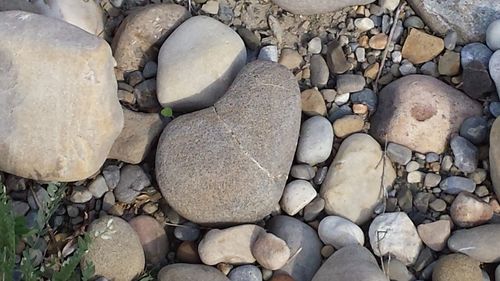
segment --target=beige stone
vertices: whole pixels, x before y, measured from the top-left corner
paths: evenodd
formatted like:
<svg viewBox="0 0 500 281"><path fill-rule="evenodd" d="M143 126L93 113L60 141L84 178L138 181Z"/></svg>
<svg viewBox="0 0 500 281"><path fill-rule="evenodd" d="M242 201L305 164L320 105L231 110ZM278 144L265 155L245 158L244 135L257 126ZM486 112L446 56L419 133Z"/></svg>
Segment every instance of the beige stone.
<svg viewBox="0 0 500 281"><path fill-rule="evenodd" d="M124 73L139 70L149 61L156 60L159 49L167 37L183 22L190 17L189 11L180 5L168 4L156 4L143 7L136 10L125 18L118 29L114 37L112 44L113 53L117 63L118 78L123 79Z"/></svg>
<svg viewBox="0 0 500 281"><path fill-rule="evenodd" d="M109 159L114 159L133 164L140 164L148 154L152 146L159 136L164 127L164 124L159 114L151 113L146 113L136 112L123 108L124 116L124 126L122 131L114 143L108 156Z"/></svg>
<svg viewBox="0 0 500 281"><path fill-rule="evenodd" d="M490 148L489 152L490 170L490 174L493 184L495 192L500 201L500 118L497 118L493 124L490 133Z"/></svg>
<svg viewBox="0 0 500 281"><path fill-rule="evenodd" d="M200 242L198 249L200 257L203 263L209 265L215 265L221 262L231 264L242 264L255 262L255 259L252 253L252 247L260 235L266 232L263 228L256 225L247 224L228 228L223 230L215 229L210 230Z"/></svg>
<svg viewBox="0 0 500 281"><path fill-rule="evenodd" d="M479 262L465 255L461 254L449 254L441 257L437 262L434 268L432 276L432 281L461 281L484 280Z"/></svg>
<svg viewBox="0 0 500 281"><path fill-rule="evenodd" d="M178 263L176 264L171 264L161 269L158 275L158 280L161 281L230 281L225 275L215 268L210 266L202 265L186 264Z"/></svg>
<svg viewBox="0 0 500 281"><path fill-rule="evenodd" d="M92 240L88 251L84 256L81 262L82 267L86 266L91 261L95 268L95 276L101 276L111 280L122 281L129 281L141 274L145 265L145 261L144 252L139 237L131 226L125 221L119 217L105 216L96 220L89 226L88 231Z"/></svg>
<svg viewBox="0 0 500 281"><path fill-rule="evenodd" d="M311 116L319 115L324 116L327 111L325 102L320 92L316 89L309 89L301 92L301 98L302 110L306 115Z"/></svg>
<svg viewBox="0 0 500 281"><path fill-rule="evenodd" d="M441 75L452 76L456 75L460 73L460 53L455 52L451 51L447 51L439 58L438 69L438 70Z"/></svg>
<svg viewBox="0 0 500 281"><path fill-rule="evenodd" d="M362 116L356 115L348 115L338 119L333 123L334 135L340 138L344 138L354 133L356 133L362 131L364 126L364 119Z"/></svg>
<svg viewBox="0 0 500 281"><path fill-rule="evenodd" d="M145 258L146 262L152 265L157 265L165 261L169 248L168 239L165 231L158 221L157 221L152 217L145 215L142 215L135 217L129 221L130 226L134 229L138 236L142 246L144 250Z"/></svg>
<svg viewBox="0 0 500 281"><path fill-rule="evenodd" d="M329 0L273 0L273 2L283 9L290 12L295 14L308 15L328 13L347 7L357 5L363 5L376 1L374 0L337 0L333 1Z"/></svg>
<svg viewBox="0 0 500 281"><path fill-rule="evenodd" d="M450 221L446 220L440 220L432 223L422 224L418 225L417 229L418 233L424 244L433 250L438 252L444 249L447 241L450 235L451 229L451 225Z"/></svg>
<svg viewBox="0 0 500 281"><path fill-rule="evenodd" d="M277 270L283 267L286 263L290 257L290 250L285 241L271 233L263 233L257 239L252 247L252 253L255 258L260 265L267 269L272 270Z"/></svg>
<svg viewBox="0 0 500 281"><path fill-rule="evenodd" d="M246 63L246 49L243 41L237 33L224 24L212 18L204 16L196 16L186 21L176 29L162 45L158 58L157 89L158 100L162 106L172 107L175 111L190 112L212 106L226 91L238 73Z"/></svg>
<svg viewBox="0 0 500 281"><path fill-rule="evenodd" d="M379 68L380 68L380 64L378 62L368 66L365 70L364 73L364 77L369 78L373 80L375 80L378 74Z"/></svg>
<svg viewBox="0 0 500 281"><path fill-rule="evenodd" d="M372 49L381 50L385 49L386 46L388 41L388 36L384 33L380 33L373 36L369 39L369 45Z"/></svg>
<svg viewBox="0 0 500 281"><path fill-rule="evenodd" d="M412 28L409 33L408 37L407 37L403 46L402 52L403 58L406 58L414 64L418 64L426 62L431 60L439 55L444 49L444 41L440 38L426 33L420 30Z"/></svg>
<svg viewBox="0 0 500 281"><path fill-rule="evenodd" d="M452 219L454 223L461 227L471 227L480 225L485 223L490 220L493 216L493 210L489 204L483 201L470 193L462 192L455 199L451 205L450 210L450 214Z"/></svg>
<svg viewBox="0 0 500 281"><path fill-rule="evenodd" d="M180 116L168 124L160 138L156 156L156 178L163 195L169 204L182 216L196 223L231 223L254 222L263 218L274 210L281 197L294 156L300 128L301 117L299 88L295 78L289 70L277 63L257 61L246 66L241 72L226 95L211 108Z"/></svg>
<svg viewBox="0 0 500 281"><path fill-rule="evenodd" d="M380 92L378 109L371 119L371 132L382 144L386 141L400 144L420 153L434 152L439 153L444 152L451 134L458 133L460 126L465 119L472 116L481 115L481 106L475 101L456 89L432 77L421 75L409 75L393 82L387 86Z"/></svg>
<svg viewBox="0 0 500 281"><path fill-rule="evenodd" d="M281 51L281 54L279 59L279 63L283 65L289 69L292 70L299 68L302 64L303 63L303 59L301 55L295 50L293 49L286 48Z"/></svg>
<svg viewBox="0 0 500 281"><path fill-rule="evenodd" d="M114 61L108 44L103 40L68 23L40 15L17 11L0 12L0 37L2 41L0 45L0 102L3 106L0 111L0 170L23 177L37 180L70 182L88 178L99 170L123 126L123 114L117 96L117 85L113 69Z"/></svg>

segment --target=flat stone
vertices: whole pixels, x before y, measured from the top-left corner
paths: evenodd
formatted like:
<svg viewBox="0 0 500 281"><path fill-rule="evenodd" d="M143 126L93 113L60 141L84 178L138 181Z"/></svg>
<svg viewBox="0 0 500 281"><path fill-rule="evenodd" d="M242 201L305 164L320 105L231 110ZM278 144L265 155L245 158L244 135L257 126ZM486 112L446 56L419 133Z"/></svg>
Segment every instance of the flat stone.
<svg viewBox="0 0 500 281"><path fill-rule="evenodd" d="M376 217L370 225L369 231L370 243L375 255L380 256L384 256L389 254L402 262L406 265L410 265L415 263L422 248L422 242L413 223L409 218L407 214L402 212L398 212L394 213L385 213Z"/></svg>
<svg viewBox="0 0 500 281"><path fill-rule="evenodd" d="M132 203L142 190L146 187L150 186L151 184L149 177L140 166L134 165L126 165L121 169L120 174L120 180L117 186L114 190L114 193L117 200L124 203Z"/></svg>
<svg viewBox="0 0 500 281"><path fill-rule="evenodd" d="M164 124L159 114L151 113L146 113L136 112L123 108L124 116L124 126L122 131L114 143L108 156L109 159L115 159L132 164L138 164L143 161L148 154L152 146L158 138L164 127Z"/></svg>
<svg viewBox="0 0 500 281"><path fill-rule="evenodd" d="M219 5L218 1L210 0L211 1L207 1L202 7L201 10L206 13L214 15L217 15L219 10Z"/></svg>
<svg viewBox="0 0 500 281"><path fill-rule="evenodd" d="M255 258L260 265L265 268L271 270L277 270L283 267L288 261L290 257L290 250L287 245L285 241L271 233L264 233L259 236L255 242L252 247L252 253Z"/></svg>
<svg viewBox="0 0 500 281"><path fill-rule="evenodd" d="M307 205L304 209L304 214L303 216L305 221L312 221L323 211L325 203L324 199L317 197Z"/></svg>
<svg viewBox="0 0 500 281"><path fill-rule="evenodd" d="M430 223L422 224L418 225L417 229L419 236L422 240L425 245L433 250L438 252L443 250L450 235L451 229L451 225L450 221L446 220L440 220Z"/></svg>
<svg viewBox="0 0 500 281"><path fill-rule="evenodd" d="M361 91L365 87L365 83L366 83L364 78L362 75L350 74L343 74L337 76L337 92L342 93L346 93L357 92Z"/></svg>
<svg viewBox="0 0 500 281"><path fill-rule="evenodd" d="M474 172L477 168L478 162L478 155L479 151L473 144L463 137L459 136L453 137L450 142L450 145L454 155L455 160L454 162L455 166L465 173L470 173Z"/></svg>
<svg viewBox="0 0 500 281"><path fill-rule="evenodd" d="M187 20L174 31L163 44L158 55L158 72L157 76L158 100L162 106L169 106L175 111L192 111L212 106L226 91L238 73L246 63L246 51L244 43L238 34L227 26L217 20L204 16L197 16Z"/></svg>
<svg viewBox="0 0 500 281"><path fill-rule="evenodd" d="M88 187L88 191L96 198L101 198L105 193L109 191L109 188L104 177L101 175L99 175L90 183Z"/></svg>
<svg viewBox="0 0 500 281"><path fill-rule="evenodd" d="M449 255L445 255L440 258L436 264L433 271L432 278L433 281L458 281L483 280L481 268L479 262L465 255L459 254L451 254Z"/></svg>
<svg viewBox="0 0 500 281"><path fill-rule="evenodd" d="M430 188L438 186L441 181L441 176L438 174L431 173L427 173L425 176L424 182L424 186Z"/></svg>
<svg viewBox="0 0 500 281"><path fill-rule="evenodd" d="M87 190L89 189L82 187L75 187L72 192L69 198L71 202L76 203L85 203L91 200L92 198L92 193Z"/></svg>
<svg viewBox="0 0 500 281"><path fill-rule="evenodd" d="M438 69L438 70L441 75L450 76L454 76L460 73L460 54L456 52L451 51L447 51L439 58Z"/></svg>
<svg viewBox="0 0 500 281"><path fill-rule="evenodd" d="M371 37L369 41L369 45L372 49L381 50L385 49L386 46L388 41L388 36L382 32Z"/></svg>
<svg viewBox="0 0 500 281"><path fill-rule="evenodd" d="M339 41L333 39L327 46L327 63L329 68L332 73L336 74L340 74L344 73L350 69L350 64L347 60L341 45Z"/></svg>
<svg viewBox="0 0 500 281"><path fill-rule="evenodd" d="M320 253L322 246L322 244L317 235L316 231L306 224L294 218L286 216L274 216L267 224L269 231L285 241L290 249L290 254L295 257L279 270L290 275L294 278L292 279L284 279L282 280L297 281L310 281L320 266L322 258Z"/></svg>
<svg viewBox="0 0 500 281"><path fill-rule="evenodd" d="M471 179L457 176L451 176L441 181L440 186L441 190L449 194L458 194L463 191L471 193L473 192L476 186L476 185Z"/></svg>
<svg viewBox="0 0 500 281"><path fill-rule="evenodd" d="M195 264L188 264L179 263L175 264L171 264L161 269L158 275L158 281L184 281L188 280L199 281L230 281L225 275L215 268L210 266Z"/></svg>
<svg viewBox="0 0 500 281"><path fill-rule="evenodd" d="M484 263L494 263L500 261L500 237L498 234L500 231L500 224L488 224L486 225L478 226L473 228L460 230L455 231L448 240L448 246L450 250L468 255L470 257Z"/></svg>
<svg viewBox="0 0 500 281"><path fill-rule="evenodd" d="M336 136L340 138L344 138L355 133L357 133L363 130L364 126L364 119L362 116L356 115L347 115L345 116L340 118L336 120L333 124L333 131L335 135Z"/></svg>
<svg viewBox="0 0 500 281"><path fill-rule="evenodd" d="M389 143L387 147L387 151L386 152L390 160L401 165L405 165L409 163L412 157L412 151L408 148L404 146L394 143Z"/></svg>
<svg viewBox="0 0 500 281"><path fill-rule="evenodd" d="M451 30L447 32L446 35L443 40L444 40L444 44L446 49L449 50L453 50L455 49L458 38L458 36L457 32Z"/></svg>
<svg viewBox="0 0 500 281"><path fill-rule="evenodd" d="M281 207L288 215L293 216L297 214L301 210L308 204L316 197L317 193L313 186L307 181L303 180L294 180L286 185L280 202Z"/></svg>
<svg viewBox="0 0 500 281"><path fill-rule="evenodd" d="M261 48L259 52L258 59L261 60L274 62L278 62L278 50L277 46L273 45L269 45Z"/></svg>
<svg viewBox="0 0 500 281"><path fill-rule="evenodd" d="M198 264L202 263L199 257L198 252L198 248L196 242L190 241L183 241L179 246L177 249L176 256L177 260L182 263Z"/></svg>
<svg viewBox="0 0 500 281"><path fill-rule="evenodd" d="M354 20L354 24L358 32L364 32L369 30L375 27L374 21L369 18L358 18Z"/></svg>
<svg viewBox="0 0 500 281"><path fill-rule="evenodd" d="M453 221L458 226L466 228L471 227L477 226L485 223L490 220L493 216L493 210L489 204L483 201L470 193L462 192L455 199L451 205L450 210L450 214Z"/></svg>
<svg viewBox="0 0 500 281"><path fill-rule="evenodd" d="M431 60L437 56L443 51L444 47L444 42L441 38L434 36L428 34L415 28L411 29L407 38L403 46L402 53L403 57L415 64L423 63Z"/></svg>
<svg viewBox="0 0 500 281"><path fill-rule="evenodd" d="M18 1L4 0L0 0L0 11L18 10L33 13L39 14L69 23L80 28L93 35L101 36L104 31L104 13L100 6L94 1L80 1L72 3L63 0L41 1L30 1L24 0Z"/></svg>
<svg viewBox="0 0 500 281"><path fill-rule="evenodd" d="M489 152L490 170L490 174L493 184L496 195L500 200L500 118L497 118L493 124L490 133L490 148Z"/></svg>
<svg viewBox="0 0 500 281"><path fill-rule="evenodd" d="M148 264L156 265L166 261L166 257L169 249L169 242L165 231L158 221L157 221L152 217L145 215L142 215L135 217L129 221L130 226L134 229L138 236L142 246L144 250L145 259Z"/></svg>
<svg viewBox="0 0 500 281"><path fill-rule="evenodd" d="M303 63L303 59L301 55L295 50L293 49L286 48L281 51L281 55L279 59L279 63L283 65L289 69L292 70L299 68L302 64Z"/></svg>
<svg viewBox="0 0 500 281"><path fill-rule="evenodd" d="M178 117L168 124L159 141L156 158L156 177L160 188L169 205L183 217L196 223L232 223L253 222L261 219L273 211L281 197L292 162L299 133L301 115L299 91L296 80L286 68L276 63L257 61L246 66L236 79L228 93L211 108Z"/></svg>
<svg viewBox="0 0 500 281"><path fill-rule="evenodd" d="M143 272L145 264L145 258L143 249L139 237L131 226L125 221L118 217L108 216L104 216L92 222L87 231L92 238L88 251L84 255L80 264L83 268L91 262L94 266L94 271L96 276L103 276L110 280L131 280Z"/></svg>
<svg viewBox="0 0 500 281"><path fill-rule="evenodd" d="M340 216L348 219L359 225L364 223L370 219L376 206L380 203L384 192L381 189L381 181L383 165L379 165L383 155L379 144L370 135L358 133L350 136L343 141L331 165L326 178L321 187L320 195L325 201L325 210L328 214ZM395 171L389 159L386 159L385 164L383 184L384 189L390 187L396 176Z"/></svg>
<svg viewBox="0 0 500 281"><path fill-rule="evenodd" d="M435 62L431 61L425 63L421 66L420 70L422 73L422 74L434 77L439 77L438 66Z"/></svg>
<svg viewBox="0 0 500 281"><path fill-rule="evenodd" d="M197 241L200 236L200 230L198 226L197 225L190 222L175 227L174 232L174 236L178 239L182 241Z"/></svg>
<svg viewBox="0 0 500 281"><path fill-rule="evenodd" d="M103 40L77 27L62 21L47 17L19 11L0 12L0 35L2 42L0 49L0 90L1 94L0 125L0 170L15 175L36 180L68 182L83 180L95 174L102 165L113 143L123 127L123 116L117 96L117 85L113 69L114 61L108 44Z"/></svg>
<svg viewBox="0 0 500 281"><path fill-rule="evenodd" d="M298 164L292 166L290 172L290 174L293 178L305 180L309 180L313 179L315 175L315 171L313 167L307 164Z"/></svg>
<svg viewBox="0 0 500 281"><path fill-rule="evenodd" d="M332 2L328 0L305 0L307 1L299 0L273 0L273 2L281 8L287 11L295 14L308 15L328 13L339 10L349 6L363 5L376 1L374 0L341 0Z"/></svg>
<svg viewBox="0 0 500 281"><path fill-rule="evenodd" d="M364 245L364 236L363 232L360 227L348 220L344 218L336 216L328 216L321 220L318 229L318 233L320 238L324 244L331 245L338 250L344 247L351 245Z"/></svg>
<svg viewBox="0 0 500 281"><path fill-rule="evenodd" d="M459 0L447 1L423 0L408 0L409 4L433 31L441 35L445 35L450 30L456 31L458 35L458 42L462 44L470 42L485 42L485 35L488 25L494 20L499 18L500 7L500 3L493 3L488 0L477 0L469 1L465 6Z"/></svg>
<svg viewBox="0 0 500 281"><path fill-rule="evenodd" d="M445 201L441 199L435 199L437 200L433 200L429 205L430 208L434 211L438 212L442 212L446 210L447 205Z"/></svg>
<svg viewBox="0 0 500 281"><path fill-rule="evenodd" d="M106 183L110 190L114 190L118 184L120 179L120 167L115 165L109 165L103 168L102 174L106 182Z"/></svg>
<svg viewBox="0 0 500 281"><path fill-rule="evenodd" d="M302 110L306 115L311 116L319 115L323 116L326 115L326 111L327 111L325 102L320 92L316 89L309 89L301 92L301 104Z"/></svg>
<svg viewBox="0 0 500 281"><path fill-rule="evenodd" d="M328 113L328 119L332 122L336 121L338 119L343 117L347 115L353 114L353 112L350 106L346 105L343 105L339 107L335 104L336 105L332 105L332 106Z"/></svg>
<svg viewBox="0 0 500 281"><path fill-rule="evenodd" d="M322 45L321 38L317 37L315 37L309 41L307 47L309 53L312 54L320 54L322 49Z"/></svg>
<svg viewBox="0 0 500 281"><path fill-rule="evenodd" d="M235 268L230 272L228 276L231 281L262 281L262 275L261 270L257 267L253 265L242 265L244 266L239 266Z"/></svg>
<svg viewBox="0 0 500 281"><path fill-rule="evenodd" d="M379 94L379 104L378 109L371 119L371 133L383 144L385 140L403 145L415 151L422 153L433 152L442 154L447 146L447 140L453 133L457 133L461 124L466 118L476 115L481 115L481 106L461 92L432 77L420 75L411 75L399 79L385 87Z"/></svg>
<svg viewBox="0 0 500 281"><path fill-rule="evenodd" d="M142 69L148 61L156 61L160 47L168 36L183 22L189 18L190 14L187 9L179 5L169 4L157 4L155 5L149 5L135 10L123 20L115 34L112 44L113 53L117 63L117 69L119 74L119 78L129 72Z"/></svg>
<svg viewBox="0 0 500 281"><path fill-rule="evenodd" d="M311 81L311 85L315 87L322 88L328 83L329 75L329 69L327 64L323 57L320 55L313 55L311 58L310 64L311 78L310 76Z"/></svg>
<svg viewBox="0 0 500 281"><path fill-rule="evenodd" d="M264 229L256 225L247 224L228 228L223 230L215 229L210 230L201 241L198 249L200 257L204 264L211 265L215 265L222 262L231 264L254 263L255 259L251 252L252 246L260 235L266 231Z"/></svg>
<svg viewBox="0 0 500 281"><path fill-rule="evenodd" d="M343 248L337 251L329 258L325 262L314 276L313 281L347 280L354 281L386 281L387 278L378 265L376 260L371 252L365 248L359 245L352 245Z"/></svg>

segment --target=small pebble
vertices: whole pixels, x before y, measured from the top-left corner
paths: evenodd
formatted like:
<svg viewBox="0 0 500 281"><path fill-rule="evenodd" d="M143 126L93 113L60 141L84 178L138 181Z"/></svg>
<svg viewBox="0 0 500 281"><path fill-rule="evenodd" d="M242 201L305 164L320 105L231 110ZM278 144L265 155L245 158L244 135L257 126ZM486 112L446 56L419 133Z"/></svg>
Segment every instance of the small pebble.
<svg viewBox="0 0 500 281"><path fill-rule="evenodd" d="M359 32L362 32L367 31L375 27L375 25L373 21L369 18L359 18L354 21L354 24Z"/></svg>
<svg viewBox="0 0 500 281"><path fill-rule="evenodd" d="M232 269L228 276L230 281L262 281L263 279L261 272L259 268L253 265L243 265Z"/></svg>
<svg viewBox="0 0 500 281"><path fill-rule="evenodd" d="M200 230L198 226L193 223L189 222L188 222L183 225L179 226L176 226L174 230L174 236L178 239L182 241L194 241L198 239L200 235Z"/></svg>
<svg viewBox="0 0 500 281"><path fill-rule="evenodd" d="M291 216L293 216L301 210L308 204L316 197L317 193L313 186L309 182L302 180L294 180L286 185L280 202L281 207L285 212Z"/></svg>
<svg viewBox="0 0 500 281"><path fill-rule="evenodd" d="M445 201L441 199L437 199L433 201L429 204L429 207L433 210L437 212L441 212L445 210L447 205Z"/></svg>
<svg viewBox="0 0 500 281"><path fill-rule="evenodd" d="M404 146L394 143L389 143L387 147L387 154L390 159L394 162L395 162L401 165L405 165L409 163L411 159L412 155L412 151L408 148Z"/></svg>
<svg viewBox="0 0 500 281"><path fill-rule="evenodd" d="M271 45L261 48L261 49L258 56L258 59L263 60L275 62L278 62L278 51L277 46Z"/></svg>
<svg viewBox="0 0 500 281"><path fill-rule="evenodd" d="M441 159L440 158L439 154L432 152L425 154L425 159L427 163L430 163L437 162Z"/></svg>
<svg viewBox="0 0 500 281"><path fill-rule="evenodd" d="M427 173L425 176L424 182L424 186L430 188L432 188L438 186L441 180L441 176L438 174L431 173Z"/></svg>
<svg viewBox="0 0 500 281"><path fill-rule="evenodd" d="M460 128L460 135L476 145L479 145L486 141L488 137L488 122L483 117L477 116L473 116L475 117L470 117L465 120L462 124Z"/></svg>
<svg viewBox="0 0 500 281"><path fill-rule="evenodd" d="M446 35L444 39L444 44L446 49L449 50L453 50L455 49L458 38L458 36L457 32L453 31L449 31Z"/></svg>
<svg viewBox="0 0 500 281"><path fill-rule="evenodd" d="M414 161L410 161L406 166L406 171L409 172L417 171L420 167L420 164L418 162Z"/></svg>
<svg viewBox="0 0 500 281"><path fill-rule="evenodd" d="M314 37L316 38L311 39L308 44L308 52L312 54L320 54L322 49L322 43L320 38L318 37Z"/></svg>
<svg viewBox="0 0 500 281"><path fill-rule="evenodd" d="M72 192L69 199L70 199L71 202L76 203L85 203L91 200L92 198L92 193L89 192L87 188L83 187L75 187Z"/></svg>
<svg viewBox="0 0 500 281"><path fill-rule="evenodd" d="M476 186L475 184L471 179L457 176L451 176L441 181L440 185L440 189L449 194L458 194L461 192L465 191L470 193L474 192Z"/></svg>
<svg viewBox="0 0 500 281"><path fill-rule="evenodd" d="M309 180L313 179L315 175L315 172L313 167L307 164L299 164L291 166L291 170L290 175L296 179Z"/></svg>
<svg viewBox="0 0 500 281"><path fill-rule="evenodd" d="M407 182L410 183L421 183L424 179L425 175L423 172L417 171L413 171L409 173L408 172L407 178Z"/></svg>

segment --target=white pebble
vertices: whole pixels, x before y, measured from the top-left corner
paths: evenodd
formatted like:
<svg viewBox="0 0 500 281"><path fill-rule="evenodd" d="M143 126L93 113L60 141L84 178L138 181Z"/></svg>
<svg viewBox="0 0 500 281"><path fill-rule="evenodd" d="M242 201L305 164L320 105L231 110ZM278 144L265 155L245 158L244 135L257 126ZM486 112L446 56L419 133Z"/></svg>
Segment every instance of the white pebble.
<svg viewBox="0 0 500 281"><path fill-rule="evenodd" d="M271 45L267 46L266 46L261 49L258 56L258 59L263 60L275 62L278 62L278 51L277 46Z"/></svg>
<svg viewBox="0 0 500 281"><path fill-rule="evenodd" d="M369 18L359 18L355 20L354 23L358 31L361 32L367 31L375 27L374 21Z"/></svg>
<svg viewBox="0 0 500 281"><path fill-rule="evenodd" d="M322 43L320 38L318 37L316 37L309 41L308 45L308 49L309 53L313 54L317 54L321 53L322 47Z"/></svg>
<svg viewBox="0 0 500 281"><path fill-rule="evenodd" d="M301 210L308 204L316 197L317 193L313 186L308 182L304 180L294 180L286 185L284 191L283 195L280 202L281 207L288 215L293 216Z"/></svg>

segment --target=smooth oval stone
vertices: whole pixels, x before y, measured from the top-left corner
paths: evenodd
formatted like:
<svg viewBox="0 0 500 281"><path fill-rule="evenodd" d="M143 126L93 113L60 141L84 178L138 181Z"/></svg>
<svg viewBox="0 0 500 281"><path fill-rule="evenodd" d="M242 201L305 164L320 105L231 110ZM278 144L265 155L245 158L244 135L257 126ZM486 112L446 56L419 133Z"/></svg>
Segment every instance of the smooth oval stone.
<svg viewBox="0 0 500 281"><path fill-rule="evenodd" d="M476 186L474 182L471 179L463 177L453 176L451 176L441 181L440 186L441 190L449 194L458 194L461 192L465 191L470 193L474 192Z"/></svg>
<svg viewBox="0 0 500 281"><path fill-rule="evenodd" d="M294 218L286 216L275 216L267 224L269 231L285 241L290 249L290 254L295 257L292 259L283 267L279 270L287 273L292 276L294 281L310 281L320 266L321 262L321 252L322 244L317 235L316 231L308 225Z"/></svg>
<svg viewBox="0 0 500 281"><path fill-rule="evenodd" d="M464 229L455 231L448 240L448 246L450 250L465 254L483 263L494 263L500 261L500 224L489 224L468 229Z"/></svg>
<svg viewBox="0 0 500 281"><path fill-rule="evenodd" d="M247 57L244 43L237 33L227 26L217 20L204 16L197 16L186 21L177 28L162 45L158 58L157 89L158 100L163 107L170 107L175 111L188 112L212 106L226 91L238 73L245 65Z"/></svg>
<svg viewBox="0 0 500 281"><path fill-rule="evenodd" d="M489 204L485 202L473 195L465 192L462 192L456 197L451 205L450 210L450 215L454 223L459 226L464 228L469 227L477 226L485 223L490 220L493 216L493 210Z"/></svg>
<svg viewBox="0 0 500 281"><path fill-rule="evenodd" d="M476 116L465 119L460 128L460 135L476 145L482 144L488 137L488 123L483 117Z"/></svg>
<svg viewBox="0 0 500 281"><path fill-rule="evenodd" d="M434 268L432 276L432 281L462 281L483 280L482 275L481 267L479 262L465 255L461 254L451 254L442 256L437 262Z"/></svg>
<svg viewBox="0 0 500 281"><path fill-rule="evenodd" d="M500 49L500 19L494 21L490 23L486 31L486 42L488 46L491 50L495 51Z"/></svg>
<svg viewBox="0 0 500 281"><path fill-rule="evenodd" d="M105 216L93 221L87 230L92 239L88 250L85 254L81 262L82 269L91 261L95 268L95 276L102 276L112 280L131 280L142 273L145 265L145 258L143 248L139 237L132 227L125 221L119 217Z"/></svg>
<svg viewBox="0 0 500 281"><path fill-rule="evenodd" d="M457 168L466 174L474 172L477 169L479 152L476 146L470 142L466 138L459 136L455 136L457 137L452 138L450 142L450 146L453 152L455 159L454 163Z"/></svg>
<svg viewBox="0 0 500 281"><path fill-rule="evenodd" d="M23 177L37 180L71 182L85 179L95 174L103 164L110 149L123 127L123 114L117 95L117 84L113 68L114 62L109 46L105 41L79 28L65 22L44 16L18 11L0 12L0 37L3 41L0 45L0 102L3 106L0 111L0 170Z"/></svg>
<svg viewBox="0 0 500 281"><path fill-rule="evenodd" d="M262 281L262 275L261 270L257 267L253 265L244 265L235 268L230 272L228 276L231 281Z"/></svg>
<svg viewBox="0 0 500 281"><path fill-rule="evenodd" d="M312 166L327 160L330 155L333 146L334 136L332 125L327 118L319 116L314 116L305 121L301 126L301 131L297 148L296 157L297 161L301 163L306 163Z"/></svg>
<svg viewBox="0 0 500 281"><path fill-rule="evenodd" d="M168 203L182 216L196 223L232 223L253 222L261 219L270 213L280 200L292 162L298 137L301 117L300 94L297 83L291 72L277 63L258 61L246 66L236 79L226 95L211 108L178 117L167 125L159 141L156 158L156 173L159 186Z"/></svg>
<svg viewBox="0 0 500 281"><path fill-rule="evenodd" d="M161 281L230 281L223 273L216 269L216 268L204 265L192 264L176 263L178 264L172 264L162 268L158 274L158 280Z"/></svg>
<svg viewBox="0 0 500 281"><path fill-rule="evenodd" d="M0 11L17 10L40 14L46 16L72 24L94 35L101 36L104 30L104 16L102 8L94 1L80 1L52 0L21 0L17 1L7 0L0 0Z"/></svg>
<svg viewBox="0 0 500 281"><path fill-rule="evenodd" d="M363 5L374 2L376 0L337 0L333 1L329 0L273 0L273 2L283 9L290 12L295 14L308 15L328 13L345 8L345 7L359 5Z"/></svg>
<svg viewBox="0 0 500 281"><path fill-rule="evenodd" d="M500 118L497 118L493 124L490 134L490 148L489 152L490 168L490 174L493 184L495 192L498 198L500 198Z"/></svg>
<svg viewBox="0 0 500 281"><path fill-rule="evenodd" d="M328 216L321 220L318 229L318 234L323 243L331 245L336 249L339 249L351 245L364 245L364 234L360 227L348 220L344 218L335 216Z"/></svg>
<svg viewBox="0 0 500 281"><path fill-rule="evenodd" d="M434 152L441 154L447 146L447 141L452 134L457 133L463 121L468 117L481 115L481 106L461 92L450 86L432 77L421 75L410 75L399 79L386 86L379 94L379 104L378 109L371 119L371 127L370 131L382 144L386 141L400 144L420 153Z"/></svg>
<svg viewBox="0 0 500 281"><path fill-rule="evenodd" d="M325 210L328 214L340 216L348 219L359 225L364 223L370 219L376 206L380 203L384 193L381 189L381 179L384 165L380 165L383 155L380 146L372 137L366 134L354 134L345 139L342 143L331 165L327 175L321 187L320 195L325 201ZM391 186L396 176L395 171L390 161L387 157L385 161L385 169L383 185L386 188Z"/></svg>
<svg viewBox="0 0 500 281"><path fill-rule="evenodd" d="M352 245L343 248L337 251L329 258L325 262L314 276L313 281L339 281L343 280L356 281L386 281L388 280L385 275L379 267L376 260L371 252L365 248L359 245Z"/></svg>
<svg viewBox="0 0 500 281"><path fill-rule="evenodd" d="M148 61L156 61L159 49L167 37L183 22L190 17L189 11L180 5L166 4L156 4L154 5L148 5L135 10L125 18L117 30L112 43L112 49L118 66L116 66L120 76L126 75L129 72L139 70L146 65Z"/></svg>

